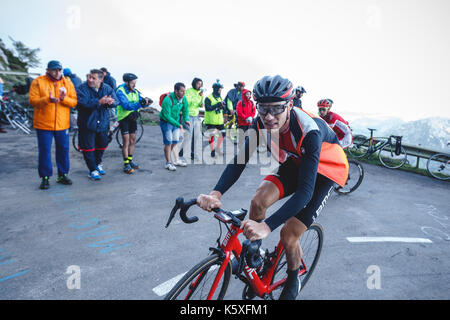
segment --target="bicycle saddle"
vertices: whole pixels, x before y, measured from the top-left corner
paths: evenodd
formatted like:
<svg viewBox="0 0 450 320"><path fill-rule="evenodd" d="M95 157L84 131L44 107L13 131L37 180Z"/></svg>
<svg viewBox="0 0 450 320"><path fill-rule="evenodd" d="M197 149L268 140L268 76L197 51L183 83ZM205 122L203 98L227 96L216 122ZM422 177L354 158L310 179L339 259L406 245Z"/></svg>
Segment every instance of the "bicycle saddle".
<svg viewBox="0 0 450 320"><path fill-rule="evenodd" d="M374 129L368 128L368 130L372 131L376 131L378 129Z"/></svg>

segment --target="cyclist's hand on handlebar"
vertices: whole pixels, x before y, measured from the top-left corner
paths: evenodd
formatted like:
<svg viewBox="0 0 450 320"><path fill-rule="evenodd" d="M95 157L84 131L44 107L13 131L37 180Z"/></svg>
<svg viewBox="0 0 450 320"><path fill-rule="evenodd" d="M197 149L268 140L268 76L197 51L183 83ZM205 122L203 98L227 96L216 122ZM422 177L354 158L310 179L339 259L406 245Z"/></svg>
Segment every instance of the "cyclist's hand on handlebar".
<svg viewBox="0 0 450 320"><path fill-rule="evenodd" d="M215 208L220 208L222 205L220 198L221 196L219 192L215 192L213 191L210 195L206 195L202 194L197 198L197 205L204 210L210 212Z"/></svg>
<svg viewBox="0 0 450 320"><path fill-rule="evenodd" d="M243 231L244 236L251 241L254 241L266 238L271 232L271 230L265 222L259 222L261 223L251 220L242 221L241 228Z"/></svg>

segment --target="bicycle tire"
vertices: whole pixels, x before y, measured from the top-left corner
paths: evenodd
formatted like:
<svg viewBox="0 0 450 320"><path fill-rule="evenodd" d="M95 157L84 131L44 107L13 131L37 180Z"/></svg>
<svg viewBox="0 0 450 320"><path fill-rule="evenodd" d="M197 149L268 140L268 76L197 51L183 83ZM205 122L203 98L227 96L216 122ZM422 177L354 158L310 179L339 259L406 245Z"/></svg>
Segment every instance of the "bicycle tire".
<svg viewBox="0 0 450 320"><path fill-rule="evenodd" d="M347 181L345 187L342 187L338 185L336 185L335 190L337 193L342 195L349 194L356 190L359 187L363 180L364 176L364 168L358 161L350 159L348 160L349 164L349 176ZM358 170L352 170L350 169L356 165L357 169ZM355 184L351 183L349 185L349 181L357 182ZM355 174L357 174L357 179L355 179Z"/></svg>
<svg viewBox="0 0 450 320"><path fill-rule="evenodd" d="M305 263L307 268L307 272L300 277L301 281L301 287L300 292L305 287L317 265L322 250L324 238L324 234L323 229L321 225L314 222L305 232L300 239L300 245L302 249L303 253L302 258ZM284 247L280 258L278 262L273 276L272 283L276 282L286 277L286 271L282 272L280 271L287 270L287 267L285 251ZM283 285L271 291L272 298L275 298L273 293L277 293L277 299L282 291ZM317 242L317 248L312 248L313 252L307 244L313 242ZM281 275L281 279L276 275ZM309 255L310 252L313 255ZM310 264L309 261L313 261Z"/></svg>
<svg viewBox="0 0 450 320"><path fill-rule="evenodd" d="M355 158L362 158L368 154L369 153L370 145L370 139L367 139L360 143L354 143L347 149L350 155Z"/></svg>
<svg viewBox="0 0 450 320"><path fill-rule="evenodd" d="M428 159L427 164L427 170L430 175L435 178L440 180L444 180L445 181L450 180L450 155L442 153L440 153L432 156Z"/></svg>
<svg viewBox="0 0 450 320"><path fill-rule="evenodd" d="M136 144L140 141L143 136L144 131L144 127L142 121L138 120L137 123L136 142ZM121 130L119 128L116 133L116 141L118 144L121 149L123 147Z"/></svg>
<svg viewBox="0 0 450 320"><path fill-rule="evenodd" d="M213 282L216 274L215 270L218 270L224 259L218 254L213 254L202 261L195 266L183 276L165 297L164 300L178 300L177 297L184 297L184 300L206 300ZM227 290L230 281L232 268L230 260L223 274L221 287L219 291L220 282L216 290L213 300L223 300ZM204 293L204 297L194 297L196 293L198 293L200 288L200 294ZM205 285L208 279L211 279L211 285ZM182 294L184 289L188 289L186 295ZM217 266L213 270L209 271L213 266ZM211 273L212 277L208 277L209 273ZM194 292L189 293L190 289ZM191 294L188 298L187 294ZM196 283L193 283L194 279Z"/></svg>
<svg viewBox="0 0 450 320"><path fill-rule="evenodd" d="M79 148L78 139L79 137L78 133L78 129L73 129L72 143L73 147L77 152L81 152L81 150Z"/></svg>
<svg viewBox="0 0 450 320"><path fill-rule="evenodd" d="M400 155L397 156L395 153L395 145L388 143L387 144L383 146L380 150L378 154L379 161L387 168L393 169L397 169L405 164L407 159L407 155L405 149L401 146ZM381 155L383 154L384 156Z"/></svg>

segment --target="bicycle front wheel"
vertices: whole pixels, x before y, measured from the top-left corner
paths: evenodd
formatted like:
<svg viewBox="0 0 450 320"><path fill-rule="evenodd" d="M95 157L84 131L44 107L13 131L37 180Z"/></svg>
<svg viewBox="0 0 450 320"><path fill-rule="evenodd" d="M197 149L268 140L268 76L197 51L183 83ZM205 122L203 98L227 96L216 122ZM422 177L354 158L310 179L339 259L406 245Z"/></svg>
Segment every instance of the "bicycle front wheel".
<svg viewBox="0 0 450 320"><path fill-rule="evenodd" d="M299 272L299 276L301 284L301 290L302 290L310 278L319 260L323 244L323 239L324 235L321 225L314 223L304 232L299 241L302 249L302 267ZM272 280L272 284L285 280L287 273L287 262L284 248L280 259L276 267L274 275ZM284 286L284 283L273 290L271 294L274 300L278 300Z"/></svg>
<svg viewBox="0 0 450 320"><path fill-rule="evenodd" d="M436 154L431 157L430 158L427 163L427 169L431 176L432 176L437 179L444 180L450 180L450 155L446 154Z"/></svg>
<svg viewBox="0 0 450 320"><path fill-rule="evenodd" d="M343 187L342 187L338 185L335 187L335 191L339 194L348 194L356 190L362 182L362 181L364 177L364 170L362 166L359 162L355 160L350 159L348 160L349 166L349 173L347 181L345 186Z"/></svg>
<svg viewBox="0 0 450 320"><path fill-rule="evenodd" d="M213 254L199 263L188 272L184 276L172 289L166 296L164 300L207 300L209 294L219 270L224 260L217 254ZM230 260L224 272L212 297L212 300L222 300L226 294L231 276L231 260Z"/></svg>
<svg viewBox="0 0 450 320"><path fill-rule="evenodd" d="M380 161L385 167L393 169L399 168L405 164L407 159L407 155L405 150L402 146L400 152L398 155L395 152L396 146L392 144L388 143L379 151L378 157Z"/></svg>

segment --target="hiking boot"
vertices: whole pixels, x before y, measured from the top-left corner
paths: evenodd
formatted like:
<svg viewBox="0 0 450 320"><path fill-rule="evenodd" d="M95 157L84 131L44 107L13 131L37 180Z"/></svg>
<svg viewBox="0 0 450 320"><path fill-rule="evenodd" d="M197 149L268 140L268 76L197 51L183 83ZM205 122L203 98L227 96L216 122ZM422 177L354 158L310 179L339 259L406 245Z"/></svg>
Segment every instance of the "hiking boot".
<svg viewBox="0 0 450 320"><path fill-rule="evenodd" d="M95 171L90 172L88 176L93 180L97 180L97 181L101 179L101 177L98 171L97 170L93 170Z"/></svg>
<svg viewBox="0 0 450 320"><path fill-rule="evenodd" d="M131 163L129 163L132 169L140 169L140 166L132 161L129 162Z"/></svg>
<svg viewBox="0 0 450 320"><path fill-rule="evenodd" d="M49 177L43 177L40 185L40 189L45 190L45 189L49 189L50 186L49 181Z"/></svg>
<svg viewBox="0 0 450 320"><path fill-rule="evenodd" d="M106 173L104 169L103 168L102 164L98 164L100 165L97 165L97 170L100 175L105 175Z"/></svg>
<svg viewBox="0 0 450 320"><path fill-rule="evenodd" d="M56 182L61 184L68 185L72 185L72 181L68 176L67 174L63 174L65 175L61 175L57 177Z"/></svg>
<svg viewBox="0 0 450 320"><path fill-rule="evenodd" d="M124 167L123 171L128 174L132 174L134 171L134 170L129 163L127 164L125 164Z"/></svg>

